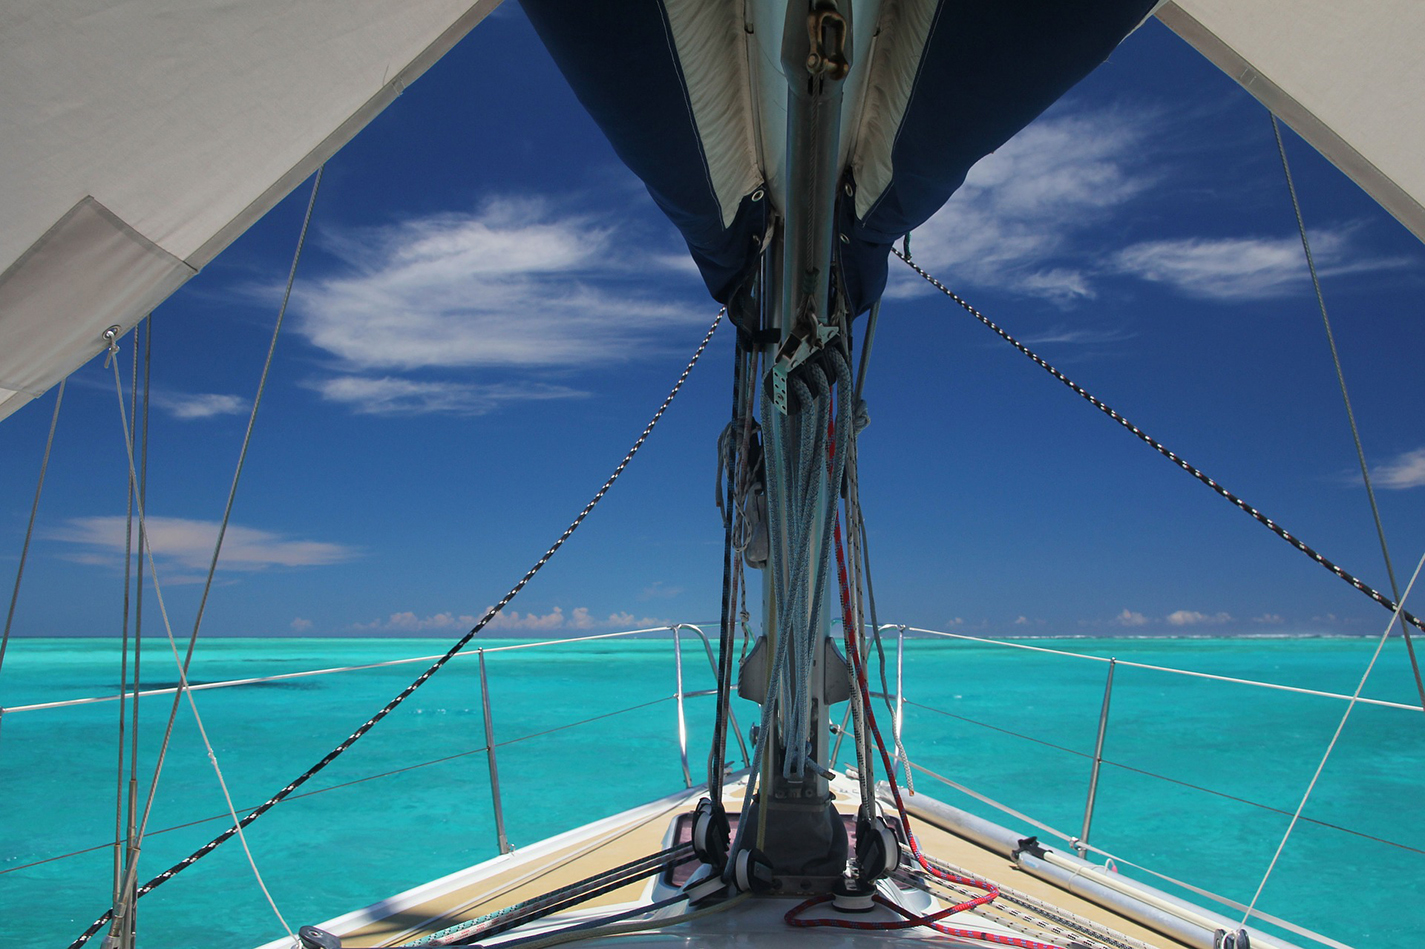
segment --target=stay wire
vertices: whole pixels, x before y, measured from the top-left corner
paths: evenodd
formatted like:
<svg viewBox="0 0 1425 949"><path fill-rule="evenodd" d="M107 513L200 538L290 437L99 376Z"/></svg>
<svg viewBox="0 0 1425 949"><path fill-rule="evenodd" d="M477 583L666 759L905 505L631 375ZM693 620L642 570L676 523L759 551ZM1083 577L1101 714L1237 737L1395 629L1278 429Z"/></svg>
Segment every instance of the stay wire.
<svg viewBox="0 0 1425 949"><path fill-rule="evenodd" d="M1399 601L1400 593L1368 467L1357 423L1349 396L1340 357L1328 314L1320 281L1311 250L1302 212L1290 168L1278 120L1275 114L1269 111L1273 129L1304 252L1324 326L1353 439L1362 476L1393 595ZM1425 684L1409 629L1403 623L1401 628L1422 706L1425 709Z"/></svg>
<svg viewBox="0 0 1425 949"><path fill-rule="evenodd" d="M210 565L184 658L180 664L181 678L185 681L194 654L204 612L233 504L281 329L324 170L324 164L316 172L284 293L243 440ZM175 694L156 758L153 773L131 853L137 854L152 810L183 695L181 688ZM126 872L124 891L128 891L136 881L136 858L133 868ZM106 920L102 918L73 945L83 945ZM131 440L127 443L130 453L130 470L134 469Z"/></svg>
<svg viewBox="0 0 1425 949"><path fill-rule="evenodd" d="M926 271L893 248L892 252L923 278L1068 388L1121 425L1142 441L1273 532L1279 537L1335 575L1388 610L1395 611L1397 603L1324 556L1149 435L1109 406L1073 381L1000 327ZM1407 611L1401 611L1402 620L1425 632L1425 622Z"/></svg>
<svg viewBox="0 0 1425 949"><path fill-rule="evenodd" d="M145 529L141 534L145 544L142 554L149 560L150 573L168 641L178 668L179 684L178 699L186 697L207 756L212 766L248 862L263 895L295 946L297 938L279 910L264 881L238 820L229 790L188 682L186 669L179 657L177 644L164 600L148 533ZM114 380L131 484L136 481L135 455L132 432L123 406L123 389L118 366L116 340L110 338L110 351ZM136 858L144 830L142 825L139 830L138 839L129 851L130 861L114 909L126 911L131 910L141 892L133 892ZM127 925L124 916L117 911L111 916L117 928ZM143 505L136 505L140 525L145 525L146 517ZM131 891L133 903L128 902ZM145 825L149 814L145 811Z"/></svg>
<svg viewBox="0 0 1425 949"><path fill-rule="evenodd" d="M725 308L720 310L680 377L641 434L600 489L555 542L496 605L488 609L478 623L400 693L331 751L282 789L235 824L137 889L136 895L142 897L211 852L286 798L295 790L341 755L434 675L484 628L523 588L543 567L579 526L612 486L647 439L683 385L706 348L726 312ZM112 910L102 915L70 945L68 949L79 949L112 917Z"/></svg>
<svg viewBox="0 0 1425 949"><path fill-rule="evenodd" d="M717 714L714 720L714 731L708 763L708 792L716 808L722 808L726 739L726 714L730 699L731 664L735 624L736 593L735 589L734 560L739 555L734 548L735 523L739 514L738 496L739 480L738 473L745 445L732 437L740 420L745 354L738 335L734 348L733 393L731 419L725 435L730 456L727 460L726 484L727 500L723 507L724 525L723 571L717 669ZM719 486L719 502L723 489Z"/></svg>
<svg viewBox="0 0 1425 949"><path fill-rule="evenodd" d="M48 466L67 380L60 381L58 389L41 465L38 481L18 564L15 581L3 633L0 637L0 670L2 670L10 636L23 575Z"/></svg>
<svg viewBox="0 0 1425 949"><path fill-rule="evenodd" d="M1257 903L1292 833L1299 822L1302 814L1359 698L1391 632L1403 611L1403 601L1409 595L1425 564L1425 553L1421 558L1401 598L1401 606L1396 607L1355 690L1351 700L1348 704L1297 807L1269 864L1266 871L1242 917L1241 925L1245 926L1255 909Z"/></svg>
<svg viewBox="0 0 1425 949"><path fill-rule="evenodd" d="M124 877L123 866L126 848L124 844L125 790L126 728L127 704L121 700L117 703L117 750L113 861L113 905L119 905ZM136 475L132 465L126 470L125 561L121 619L120 694L128 691L128 667L130 602L132 587L133 545L133 510L136 491ZM129 418L135 417L137 406L139 355L138 336L140 327L135 327L132 354ZM113 368L117 374L117 359ZM121 937L121 944L127 940ZM118 397L123 398L121 390Z"/></svg>

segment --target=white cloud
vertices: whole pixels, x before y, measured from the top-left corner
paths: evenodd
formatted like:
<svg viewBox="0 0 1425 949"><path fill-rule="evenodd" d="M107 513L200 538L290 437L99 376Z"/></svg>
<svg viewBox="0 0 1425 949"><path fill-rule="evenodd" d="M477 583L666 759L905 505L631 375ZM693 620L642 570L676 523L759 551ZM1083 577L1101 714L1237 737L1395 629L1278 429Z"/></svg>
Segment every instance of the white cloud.
<svg viewBox="0 0 1425 949"><path fill-rule="evenodd" d="M670 621L645 617L638 620L629 612L611 613L604 621L594 618L587 607L577 607L566 614L562 607L555 606L548 613L522 612L506 609L497 614L484 628L488 630L524 630L537 631L648 628L671 625ZM364 631L423 632L427 631L446 632L471 630L488 611L489 607L479 615L443 612L422 616L413 611L394 612L384 619L355 624L352 629Z"/></svg>
<svg viewBox="0 0 1425 949"><path fill-rule="evenodd" d="M226 532L219 566L224 569L250 571L277 566L286 567L327 565L350 560L358 554L355 549L334 543L291 539L277 533L230 523ZM180 518L149 516L146 521L150 544L157 559L190 569L207 571L219 528L218 522ZM77 544L86 549L73 558L90 563L113 563L115 556L121 558L125 548L126 518L122 516L73 517L47 535L51 539Z"/></svg>
<svg viewBox="0 0 1425 949"><path fill-rule="evenodd" d="M151 397L154 403L181 421L208 418L221 415L241 415L249 412L252 403L237 396L221 394L154 392Z"/></svg>
<svg viewBox="0 0 1425 949"><path fill-rule="evenodd" d="M328 239L332 249L347 265L345 273L308 283L294 295L299 332L353 370L409 371L424 368L516 368L574 367L638 357L662 350L655 337L666 328L703 321L712 311L668 304L642 291L650 272L675 273L666 256L638 256L612 227L587 217L556 214L543 202L510 199L491 202L475 213L426 216L391 227L343 234ZM688 290L698 286L684 274L678 279Z"/></svg>
<svg viewBox="0 0 1425 949"><path fill-rule="evenodd" d="M1084 328L1076 329L1061 326L1020 337L1020 341L1027 346L1038 346L1046 344L1096 345L1118 342L1128 338L1133 335L1119 330L1092 329Z"/></svg>
<svg viewBox="0 0 1425 949"><path fill-rule="evenodd" d="M999 287L1062 302L1095 296L1085 260L1069 260L1073 238L1149 187L1153 178L1129 164L1138 155L1143 116L1112 112L1049 117L1034 123L972 168L963 185L943 208L911 235L913 259L930 271L946 274L961 282ZM888 296L907 296L930 291L928 285L902 268L893 268Z"/></svg>
<svg viewBox="0 0 1425 949"><path fill-rule="evenodd" d="M1273 613L1264 613L1263 615L1255 617L1251 620L1255 623L1267 625L1280 625L1285 621L1281 615Z"/></svg>
<svg viewBox="0 0 1425 949"><path fill-rule="evenodd" d="M310 381L307 385L319 393L324 400L348 406L359 414L395 416L434 413L468 416L483 415L511 402L577 398L584 397L588 394L569 387L537 383L520 384L508 383L485 385L438 381L419 381L390 376L379 377L342 375Z"/></svg>
<svg viewBox="0 0 1425 949"><path fill-rule="evenodd" d="M1016 618L1013 625L1029 625L1030 622L1026 616L1021 615Z"/></svg>
<svg viewBox="0 0 1425 949"><path fill-rule="evenodd" d="M638 599L643 600L676 598L684 592L684 588L680 586L668 587L661 579L644 588Z"/></svg>
<svg viewBox="0 0 1425 949"><path fill-rule="evenodd" d="M299 617L293 619L290 625L291 629L297 632L304 632L309 630L314 626L311 620Z"/></svg>
<svg viewBox="0 0 1425 949"><path fill-rule="evenodd" d="M458 615L448 612L438 613L422 618L412 611L403 611L390 614L385 620L377 620L364 624L355 624L354 628L358 630L381 630L411 632L430 630L447 631L457 629L467 630L474 627L478 620L475 616L464 614Z"/></svg>
<svg viewBox="0 0 1425 949"><path fill-rule="evenodd" d="M1168 624L1175 626L1188 626L1218 624L1230 622L1232 618L1227 612L1221 612L1210 615L1195 611L1179 610L1167 615L1165 619Z"/></svg>
<svg viewBox="0 0 1425 949"><path fill-rule="evenodd" d="M1299 237L1293 235L1276 238L1190 238L1150 241L1133 245L1112 256L1111 268L1153 282L1167 284L1185 295L1212 300L1254 300L1311 292L1310 279ZM1311 235L1313 257L1322 276L1387 269L1400 266L1400 261L1392 259L1360 259L1353 256L1350 239L1353 228L1340 228Z"/></svg>
<svg viewBox="0 0 1425 949"><path fill-rule="evenodd" d="M1372 473L1373 484L1382 488L1403 489L1425 486L1425 448L1402 453L1393 460L1375 468Z"/></svg>
<svg viewBox="0 0 1425 949"><path fill-rule="evenodd" d="M1130 627L1136 627L1146 625L1149 621L1143 613L1132 611L1126 608L1121 613L1116 616L1114 622L1120 625Z"/></svg>
<svg viewBox="0 0 1425 949"><path fill-rule="evenodd" d="M1143 130L1152 127L1153 114L1119 109L1066 114L1060 109L1031 124L994 153L980 160L945 206L911 235L911 250L916 263L954 283L1006 290L1066 305L1095 298L1104 278L1125 275L1165 285L1187 296L1216 300L1253 300L1310 292L1309 276L1298 236L1192 237L1144 241L1107 255L1086 239L1092 230L1113 221L1169 175L1162 158L1149 158ZM1310 240L1319 272L1326 276L1396 268L1403 260L1361 257L1351 239L1359 224L1313 232ZM902 297L935 292L919 276L893 266L887 296Z"/></svg>

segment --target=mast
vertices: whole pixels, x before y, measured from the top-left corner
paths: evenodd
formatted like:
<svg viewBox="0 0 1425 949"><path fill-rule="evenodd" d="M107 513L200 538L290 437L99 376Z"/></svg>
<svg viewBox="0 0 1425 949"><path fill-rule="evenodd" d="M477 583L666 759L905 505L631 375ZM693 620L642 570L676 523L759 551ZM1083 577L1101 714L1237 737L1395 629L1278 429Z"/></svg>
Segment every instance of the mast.
<svg viewBox="0 0 1425 949"><path fill-rule="evenodd" d="M844 875L848 850L845 829L833 806L825 770L828 754L827 707L849 695L846 669L828 639L837 595L828 579L829 539L837 493L827 473L828 461L845 453L832 450L829 424L843 395L830 351L843 344L832 282L843 89L851 50L850 0L789 0L780 57L787 82L787 198L783 217L768 250L771 277L763 288L764 316L777 341L768 344L762 405L767 457L767 494L772 550L764 576L764 667L773 686L763 692L764 720L772 723L771 735L764 730L760 791L749 814L742 847L757 846L785 891L830 892Z"/></svg>

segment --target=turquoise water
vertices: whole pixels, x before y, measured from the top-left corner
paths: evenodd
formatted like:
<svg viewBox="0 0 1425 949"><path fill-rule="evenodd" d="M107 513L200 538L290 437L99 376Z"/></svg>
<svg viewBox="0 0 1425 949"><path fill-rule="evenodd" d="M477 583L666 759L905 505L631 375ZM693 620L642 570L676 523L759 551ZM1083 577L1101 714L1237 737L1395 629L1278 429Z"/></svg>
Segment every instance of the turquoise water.
<svg viewBox="0 0 1425 949"><path fill-rule="evenodd" d="M1244 800L1292 812L1345 708L1336 700L1182 677L1118 665L1092 840L1106 851L1245 902L1250 900L1288 819ZM319 792L285 802L248 829L249 842L276 902L292 925L316 922L494 855L496 851L476 660L459 658L304 789ZM666 639L587 642L487 653L508 836L518 846L681 787L671 643ZM1063 830L1080 829L1106 664L971 642L914 639L906 644L906 739L913 761ZM1425 921L1416 881L1425 876L1425 855L1361 835L1424 848L1425 717L1418 712L1358 705L1305 813L1317 822L1299 825L1258 905L1361 949L1416 944ZM0 946L65 945L108 906L114 826L116 706L110 703L5 715L0 733ZM197 693L198 705L238 807L256 805L327 752L424 668L407 665ZM1038 646L1337 692L1352 692L1375 643L1358 639L1126 640L1039 640ZM140 901L141 946L251 947L282 933L234 840ZM147 879L219 832L225 805L187 709L183 710L158 791L143 859ZM438 641L228 639L203 643L190 678L197 683L439 653ZM117 645L107 640L12 641L0 681L0 699L6 707L112 693L117 683ZM1408 704L1415 694L1402 645L1392 641L1365 694ZM695 779L704 767L711 699L689 698L690 762ZM146 782L170 696L144 700L141 778ZM690 636L683 646L687 690L710 687L712 680L701 646ZM172 684L173 657L157 644L144 655L145 686ZM1012 826L1009 819L920 774L919 789ZM575 728L550 730L601 714L609 716ZM740 706L744 733L755 710Z"/></svg>

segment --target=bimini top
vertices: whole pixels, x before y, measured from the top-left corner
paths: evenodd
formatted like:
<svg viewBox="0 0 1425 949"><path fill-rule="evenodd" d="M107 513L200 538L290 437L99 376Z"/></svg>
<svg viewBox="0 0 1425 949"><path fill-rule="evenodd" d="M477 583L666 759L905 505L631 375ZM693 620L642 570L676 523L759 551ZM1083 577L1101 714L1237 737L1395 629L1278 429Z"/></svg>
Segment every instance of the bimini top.
<svg viewBox="0 0 1425 949"><path fill-rule="evenodd" d="M166 0L13 0L0 19L0 418L37 396L102 349L106 327L130 328L304 179L497 5L498 0L248 0L242 4L197 0L176 6ZM1154 7L1153 0L857 0L850 13L839 166L849 190L838 211L846 289L857 309L874 301L884 283L888 245L939 209L978 158L994 150L1100 62L1146 15L1155 14L1268 105L1418 235L1425 235L1425 101L1425 5L1415 0L1177 0ZM683 234L713 296L724 301L746 273L769 215L785 208L786 81L779 56L787 9L784 0L630 0L616 4L526 0L529 16L580 98Z"/></svg>

